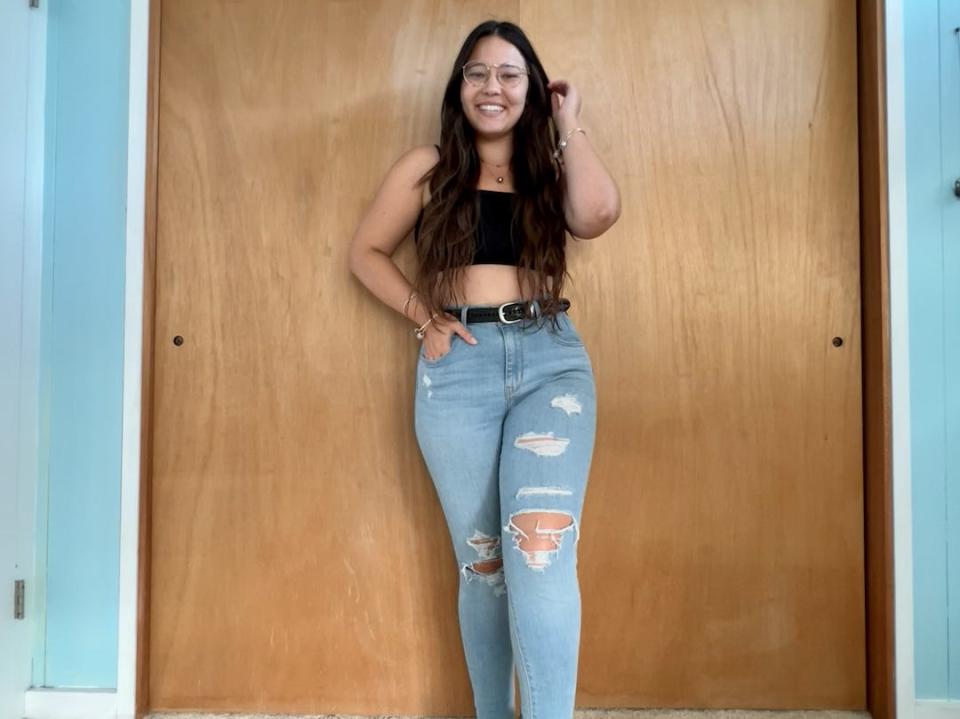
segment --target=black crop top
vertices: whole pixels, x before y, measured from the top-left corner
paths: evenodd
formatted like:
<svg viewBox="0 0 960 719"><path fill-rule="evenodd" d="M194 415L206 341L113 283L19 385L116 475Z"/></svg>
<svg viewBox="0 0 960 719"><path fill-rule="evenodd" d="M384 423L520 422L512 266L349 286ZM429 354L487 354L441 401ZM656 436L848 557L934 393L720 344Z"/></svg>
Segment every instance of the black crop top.
<svg viewBox="0 0 960 719"><path fill-rule="evenodd" d="M522 244L516 241L516 235L510 231L513 210L516 200L516 193L482 190L478 190L480 201L480 214L478 230L476 237L476 247L471 264L494 264L515 265L519 263ZM422 221L423 213L422 208L415 227L415 242L419 240L419 229Z"/></svg>
<svg viewBox="0 0 960 719"><path fill-rule="evenodd" d="M480 205L480 212L475 251L471 264L493 264L518 265L522 248L522 230L518 229L516 233L511 233L511 224L517 197L516 193L485 190L478 190ZM415 242L419 241L419 231L423 216L422 207L415 228ZM521 218L517 217L517 225L519 229Z"/></svg>

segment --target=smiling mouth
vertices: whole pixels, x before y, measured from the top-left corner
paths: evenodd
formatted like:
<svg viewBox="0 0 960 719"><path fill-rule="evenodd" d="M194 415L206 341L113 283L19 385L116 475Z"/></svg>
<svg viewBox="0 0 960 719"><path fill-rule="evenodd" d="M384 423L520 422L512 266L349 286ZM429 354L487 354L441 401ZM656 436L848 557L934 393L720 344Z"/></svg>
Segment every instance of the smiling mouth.
<svg viewBox="0 0 960 719"><path fill-rule="evenodd" d="M477 110L483 115L493 117L504 113L506 109L505 107L496 105L489 105L486 104L482 105L478 105Z"/></svg>

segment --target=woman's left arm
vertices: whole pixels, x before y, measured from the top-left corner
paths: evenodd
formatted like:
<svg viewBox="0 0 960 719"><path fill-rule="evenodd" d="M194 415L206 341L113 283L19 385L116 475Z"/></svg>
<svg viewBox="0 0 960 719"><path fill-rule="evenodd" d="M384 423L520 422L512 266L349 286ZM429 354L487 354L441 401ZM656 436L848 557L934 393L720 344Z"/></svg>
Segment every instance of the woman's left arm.
<svg viewBox="0 0 960 719"><path fill-rule="evenodd" d="M581 239L592 239L602 234L618 220L621 210L620 194L617 185L593 149L588 134L576 132L568 137L566 147L562 150L563 170L560 179L564 197L564 214L569 229L574 236ZM580 95L576 88L565 81L560 79L549 82L554 121L558 129L561 139L566 138L570 130L580 127L589 132L578 119L581 103Z"/></svg>

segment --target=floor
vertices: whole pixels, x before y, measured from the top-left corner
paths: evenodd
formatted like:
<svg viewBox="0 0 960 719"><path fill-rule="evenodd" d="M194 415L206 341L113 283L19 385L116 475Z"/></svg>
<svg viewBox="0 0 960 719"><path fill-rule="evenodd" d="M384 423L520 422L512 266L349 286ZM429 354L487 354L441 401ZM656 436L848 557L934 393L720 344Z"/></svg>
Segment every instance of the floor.
<svg viewBox="0 0 960 719"><path fill-rule="evenodd" d="M577 709L574 719L870 719L870 713L863 711L805 710L766 711L762 710L642 710ZM468 719L464 717L449 718L443 717L404 717L381 715L376 716L338 715L277 715L255 714L193 714L176 712L178 713L153 713L146 715L143 719L345 719Z"/></svg>

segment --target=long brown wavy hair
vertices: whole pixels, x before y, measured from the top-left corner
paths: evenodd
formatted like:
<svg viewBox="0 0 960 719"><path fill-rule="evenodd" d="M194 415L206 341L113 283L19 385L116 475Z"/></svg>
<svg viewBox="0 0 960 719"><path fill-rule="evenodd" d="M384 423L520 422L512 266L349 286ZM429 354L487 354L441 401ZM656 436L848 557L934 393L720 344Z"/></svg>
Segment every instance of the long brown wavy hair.
<svg viewBox="0 0 960 719"><path fill-rule="evenodd" d="M526 269L539 272L533 296L539 301L542 316L551 318L556 329L556 314L567 274L565 255L567 227L564 219L562 190L557 177L557 166L552 154L560 137L553 121L547 74L525 33L516 24L491 20L478 25L466 38L453 64L442 102L439 162L418 181L418 186L429 180L431 197L424 210L417 248L418 271L414 285L420 300L431 313L442 313L446 301L460 304L462 278L475 253L475 235L479 222L479 194L477 190L481 167L475 143L476 133L463 111L460 95L463 68L479 39L488 36L498 36L515 46L523 56L529 70L529 81L524 110L513 130L513 153L511 163L517 200L511 227L514 232L519 220L522 229L523 247L517 267L518 282L523 292L521 277Z"/></svg>

